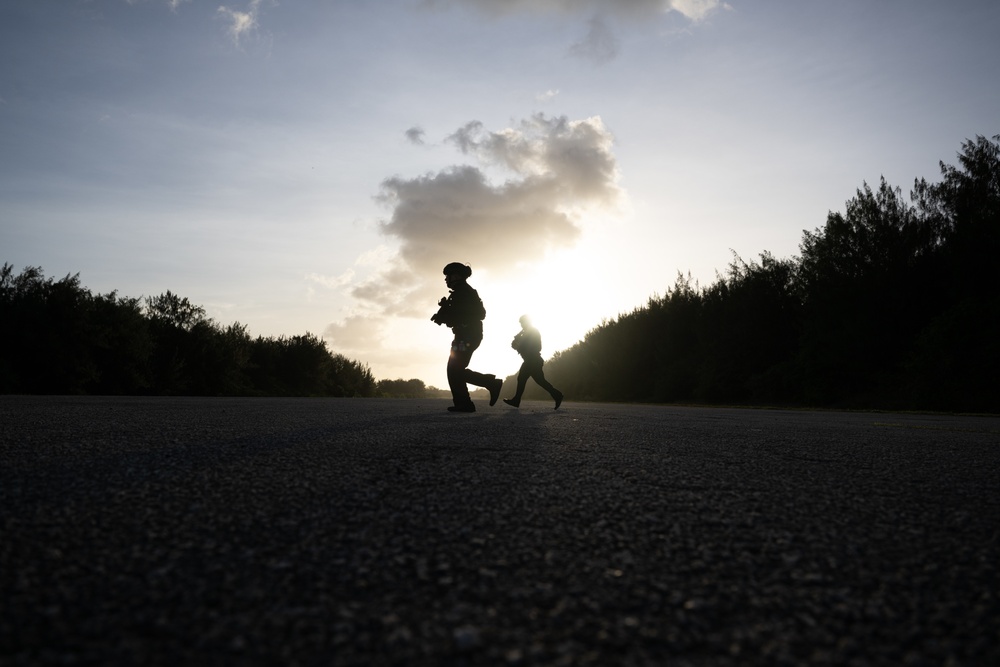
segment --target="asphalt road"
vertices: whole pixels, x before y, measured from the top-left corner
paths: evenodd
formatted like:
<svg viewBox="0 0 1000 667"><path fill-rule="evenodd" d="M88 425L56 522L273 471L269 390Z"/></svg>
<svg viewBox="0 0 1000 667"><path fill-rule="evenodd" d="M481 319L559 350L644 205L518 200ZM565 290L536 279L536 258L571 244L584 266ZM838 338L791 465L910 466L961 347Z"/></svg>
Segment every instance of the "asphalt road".
<svg viewBox="0 0 1000 667"><path fill-rule="evenodd" d="M443 400L0 397L0 665L393 665L731 664L996 665L1000 660L1000 419L978 417L690 408L598 404L525 402L519 411L502 404L471 414L448 414Z"/></svg>

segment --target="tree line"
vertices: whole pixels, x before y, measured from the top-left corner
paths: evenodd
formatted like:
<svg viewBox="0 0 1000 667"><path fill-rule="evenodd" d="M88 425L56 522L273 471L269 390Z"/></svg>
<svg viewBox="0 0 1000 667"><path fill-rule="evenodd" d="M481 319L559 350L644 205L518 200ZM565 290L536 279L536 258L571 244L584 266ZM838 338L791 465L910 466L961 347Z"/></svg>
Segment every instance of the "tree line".
<svg viewBox="0 0 1000 667"><path fill-rule="evenodd" d="M57 280L45 277L41 267L27 267L18 275L6 262L0 273L0 393L51 394L254 396L375 396L377 385L368 366L329 351L323 341L311 334L253 338L239 322L224 327L207 317L204 309L171 292L144 299L120 296L116 292L96 295L81 285L78 274Z"/></svg>
<svg viewBox="0 0 1000 667"><path fill-rule="evenodd" d="M824 227L803 233L799 256L783 260L765 252L749 263L736 255L726 271L704 288L681 274L664 296L653 295L646 305L593 328L581 342L557 354L546 364L546 376L569 397L586 400L750 404L1000 412L1000 280L997 276L1000 243L1000 135L963 142L956 167L941 163L940 183L916 179L908 200L883 178L876 189L865 183L842 211L829 213ZM545 398L530 382L528 397Z"/></svg>

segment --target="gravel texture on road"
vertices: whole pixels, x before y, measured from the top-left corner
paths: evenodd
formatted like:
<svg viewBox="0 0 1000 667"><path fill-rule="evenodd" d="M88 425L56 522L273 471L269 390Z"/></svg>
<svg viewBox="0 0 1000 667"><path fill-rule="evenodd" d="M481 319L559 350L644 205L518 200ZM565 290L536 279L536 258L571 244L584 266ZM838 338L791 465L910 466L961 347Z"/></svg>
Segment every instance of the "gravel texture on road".
<svg viewBox="0 0 1000 667"><path fill-rule="evenodd" d="M548 403L526 401L519 410L500 404L469 414L448 414L444 400L0 397L0 664L5 665L571 665L784 665L1000 665L1000 419L990 417L727 409L568 403L555 412Z"/></svg>

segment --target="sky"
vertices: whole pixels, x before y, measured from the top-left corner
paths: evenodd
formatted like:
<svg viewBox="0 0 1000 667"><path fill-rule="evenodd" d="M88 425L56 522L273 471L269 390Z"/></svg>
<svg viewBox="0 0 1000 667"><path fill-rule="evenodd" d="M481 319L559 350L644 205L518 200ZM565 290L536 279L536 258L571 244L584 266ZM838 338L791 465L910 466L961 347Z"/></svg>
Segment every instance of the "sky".
<svg viewBox="0 0 1000 667"><path fill-rule="evenodd" d="M219 324L242 323L253 337L315 334L336 352L368 365L377 379L416 379L443 388L451 332L429 321L446 289L442 269L449 261L467 262L487 310L485 338L470 367L502 377L516 372L520 360L508 344L527 313L542 332L545 357L579 342L595 327L668 292L681 273L708 287L734 258L796 257L804 230L817 229L864 185L885 180L909 194L915 178L939 179L941 161L953 165L964 140L1000 134L1000 2L987 0L264 0L7 0L0 5L0 263L41 267L49 278L75 274L93 292L145 298L171 291L202 307Z"/></svg>

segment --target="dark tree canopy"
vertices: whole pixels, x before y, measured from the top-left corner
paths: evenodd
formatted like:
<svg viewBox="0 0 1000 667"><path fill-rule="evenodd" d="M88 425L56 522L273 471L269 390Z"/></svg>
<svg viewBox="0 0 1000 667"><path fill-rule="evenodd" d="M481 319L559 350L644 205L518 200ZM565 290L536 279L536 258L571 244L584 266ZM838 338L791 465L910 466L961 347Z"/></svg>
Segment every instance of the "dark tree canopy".
<svg viewBox="0 0 1000 667"><path fill-rule="evenodd" d="M956 167L942 163L940 183L917 179L909 199L883 179L876 189L864 183L842 212L831 212L822 228L803 232L799 257L780 261L764 251L758 263L735 257L725 274L703 289L681 275L665 296L651 298L646 306L595 327L579 344L554 356L546 365L546 376L569 396L581 399L924 409L1000 412L1000 304L995 266L1000 250L1000 136L979 138L963 143ZM529 397L546 398L529 384Z"/></svg>
<svg viewBox="0 0 1000 667"><path fill-rule="evenodd" d="M206 317L204 309L169 291L159 296L142 299L96 294L81 286L78 275L57 280L45 277L41 268L30 266L17 275L8 263L0 269L0 334L0 392L42 394L308 396L375 396L376 383L368 367L329 351L323 341L313 335L252 339L243 324L236 323L223 327Z"/></svg>

